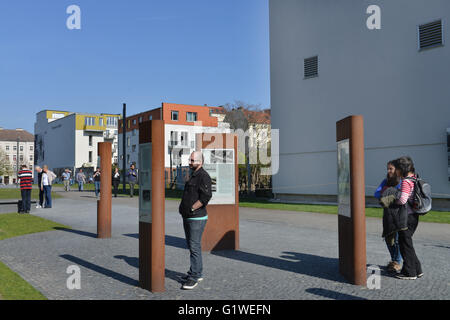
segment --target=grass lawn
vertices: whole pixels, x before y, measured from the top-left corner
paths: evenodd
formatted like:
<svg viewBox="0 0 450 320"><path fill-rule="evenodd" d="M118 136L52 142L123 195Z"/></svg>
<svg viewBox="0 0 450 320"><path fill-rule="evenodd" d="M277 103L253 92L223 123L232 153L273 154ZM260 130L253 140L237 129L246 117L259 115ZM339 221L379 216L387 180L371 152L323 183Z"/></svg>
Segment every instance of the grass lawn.
<svg viewBox="0 0 450 320"><path fill-rule="evenodd" d="M5 239L33 233L43 232L53 230L56 228L64 228L68 229L69 227L32 215L12 213L10 214L0 214L0 241ZM1 262L0 263L0 300L45 300L46 298L18 275Z"/></svg>
<svg viewBox="0 0 450 320"><path fill-rule="evenodd" d="M20 188L0 188L0 200L17 200L21 199L21 193ZM39 198L39 190L37 189L33 189L32 192L31 196L32 200L38 200ZM59 194L52 192L52 199L57 199L62 197Z"/></svg>
<svg viewBox="0 0 450 320"><path fill-rule="evenodd" d="M277 210L281 210L305 212L321 213L330 214L338 214L338 207L335 205L311 205L301 204L279 203L273 203L266 200L252 200L246 199L240 201L239 204L240 207L246 207L268 209ZM427 215L419 217L421 222L445 223L450 224L450 212L430 211ZM366 213L366 217L382 218L383 214L382 208L371 208L367 207L365 211Z"/></svg>

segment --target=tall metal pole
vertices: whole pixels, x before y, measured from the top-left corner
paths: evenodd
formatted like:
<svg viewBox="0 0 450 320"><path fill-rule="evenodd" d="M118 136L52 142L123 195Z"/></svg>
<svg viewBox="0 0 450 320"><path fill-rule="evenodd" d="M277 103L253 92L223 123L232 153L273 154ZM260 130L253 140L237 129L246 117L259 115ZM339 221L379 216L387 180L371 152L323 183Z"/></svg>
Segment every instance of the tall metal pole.
<svg viewBox="0 0 450 320"><path fill-rule="evenodd" d="M16 159L16 186L19 187L18 179L19 165L19 145L20 137L17 137L17 142Z"/></svg>
<svg viewBox="0 0 450 320"><path fill-rule="evenodd" d="M126 105L127 104L123 103L123 133L122 131L123 139L123 153L122 151L123 157L123 172L122 176L123 186L123 191L125 195L126 193L126 168L126 132L127 128L126 109Z"/></svg>

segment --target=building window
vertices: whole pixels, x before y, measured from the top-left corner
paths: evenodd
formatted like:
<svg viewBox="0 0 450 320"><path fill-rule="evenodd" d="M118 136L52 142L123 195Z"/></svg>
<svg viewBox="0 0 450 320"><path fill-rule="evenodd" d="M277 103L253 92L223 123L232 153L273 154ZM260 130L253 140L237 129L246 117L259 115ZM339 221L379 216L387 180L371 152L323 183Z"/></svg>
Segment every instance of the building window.
<svg viewBox="0 0 450 320"><path fill-rule="evenodd" d="M149 120L152 120L152 115L150 115L149 118Z"/></svg>
<svg viewBox="0 0 450 320"><path fill-rule="evenodd" d="M183 146L187 146L188 144L188 132L181 132L180 139L180 144Z"/></svg>
<svg viewBox="0 0 450 320"><path fill-rule="evenodd" d="M22 162L23 162L24 157L22 156L24 155L20 155L19 157L19 161Z"/></svg>
<svg viewBox="0 0 450 320"><path fill-rule="evenodd" d="M133 119L133 125L136 125L136 119Z"/></svg>
<svg viewBox="0 0 450 320"><path fill-rule="evenodd" d="M132 145L132 152L136 152L136 145Z"/></svg>
<svg viewBox="0 0 450 320"><path fill-rule="evenodd" d="M17 151L17 145L14 145L13 147L13 151Z"/></svg>
<svg viewBox="0 0 450 320"><path fill-rule="evenodd" d="M23 146L20 146L20 151L23 152Z"/></svg>
<svg viewBox="0 0 450 320"><path fill-rule="evenodd" d="M30 146L30 151L33 151L33 146Z"/></svg>
<svg viewBox="0 0 450 320"><path fill-rule="evenodd" d="M8 144L6 147L6 151L9 151L10 150L10 146Z"/></svg>
<svg viewBox="0 0 450 320"><path fill-rule="evenodd" d="M127 147L130 147L131 143L131 138L129 137L127 137Z"/></svg>
<svg viewBox="0 0 450 320"><path fill-rule="evenodd" d="M33 156L31 154L29 157L30 162L31 161L33 161Z"/></svg>
<svg viewBox="0 0 450 320"><path fill-rule="evenodd" d="M118 123L118 118L116 117L107 117L107 126L112 127L117 127ZM122 126L123 128L123 123Z"/></svg>
<svg viewBox="0 0 450 320"><path fill-rule="evenodd" d="M104 125L104 118L99 118L99 126L103 127Z"/></svg>
<svg viewBox="0 0 450 320"><path fill-rule="evenodd" d="M139 123L142 123L143 122L143 118L141 115L139 118Z"/></svg>
<svg viewBox="0 0 450 320"><path fill-rule="evenodd" d="M89 151L88 158L88 162L91 163L92 163L92 151Z"/></svg>
<svg viewBox="0 0 450 320"><path fill-rule="evenodd" d="M89 146L92 146L93 144L93 137L91 136L89 136Z"/></svg>
<svg viewBox="0 0 450 320"><path fill-rule="evenodd" d="M88 126L94 126L95 124L95 117L85 117L85 125Z"/></svg>
<svg viewBox="0 0 450 320"><path fill-rule="evenodd" d="M190 122L194 122L197 121L197 113L195 112L187 112L186 115L186 121Z"/></svg>
<svg viewBox="0 0 450 320"><path fill-rule="evenodd" d="M318 76L318 56L314 56L306 59L304 59L304 79L306 79L316 77Z"/></svg>
<svg viewBox="0 0 450 320"><path fill-rule="evenodd" d="M128 153L127 158L127 162L129 165L130 161L130 156Z"/></svg>
<svg viewBox="0 0 450 320"><path fill-rule="evenodd" d="M171 131L170 134L170 138L169 145L174 146L176 146L178 143L178 132L176 131Z"/></svg>
<svg viewBox="0 0 450 320"><path fill-rule="evenodd" d="M132 131L132 136L136 136L137 131L138 130L134 129Z"/></svg>
<svg viewBox="0 0 450 320"><path fill-rule="evenodd" d="M178 121L178 111L172 111L171 114L171 120L176 121Z"/></svg>

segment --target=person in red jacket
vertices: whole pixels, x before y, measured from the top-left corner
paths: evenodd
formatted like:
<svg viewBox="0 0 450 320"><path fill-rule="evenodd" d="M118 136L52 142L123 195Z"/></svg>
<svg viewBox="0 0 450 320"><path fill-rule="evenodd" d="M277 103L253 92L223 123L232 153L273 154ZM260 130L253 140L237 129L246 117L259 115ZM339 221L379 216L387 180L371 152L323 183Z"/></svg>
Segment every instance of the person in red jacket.
<svg viewBox="0 0 450 320"><path fill-rule="evenodd" d="M22 200L22 205L18 212L21 214L26 213L30 213L31 207L31 198L32 182L33 178L32 175L32 171L28 169L26 165L22 165L21 169L22 170L18 172L18 179L20 180L20 184Z"/></svg>

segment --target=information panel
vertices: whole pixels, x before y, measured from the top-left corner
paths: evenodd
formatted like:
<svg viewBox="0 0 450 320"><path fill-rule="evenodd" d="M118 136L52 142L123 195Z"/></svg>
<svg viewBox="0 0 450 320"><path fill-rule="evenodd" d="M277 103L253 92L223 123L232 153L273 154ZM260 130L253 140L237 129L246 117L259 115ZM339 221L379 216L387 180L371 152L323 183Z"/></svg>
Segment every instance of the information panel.
<svg viewBox="0 0 450 320"><path fill-rule="evenodd" d="M350 205L351 201L350 188L350 148L349 139L339 141L337 144L338 168L338 214L344 216L351 218L351 210Z"/></svg>
<svg viewBox="0 0 450 320"><path fill-rule="evenodd" d="M152 221L151 191L152 183L152 143L147 143L145 144L140 144L139 149L139 162L140 166L139 173L139 222L151 223Z"/></svg>
<svg viewBox="0 0 450 320"><path fill-rule="evenodd" d="M234 149L201 149L204 156L204 161L203 168L207 171L211 178L212 182L212 197L209 204L235 204L235 164Z"/></svg>

